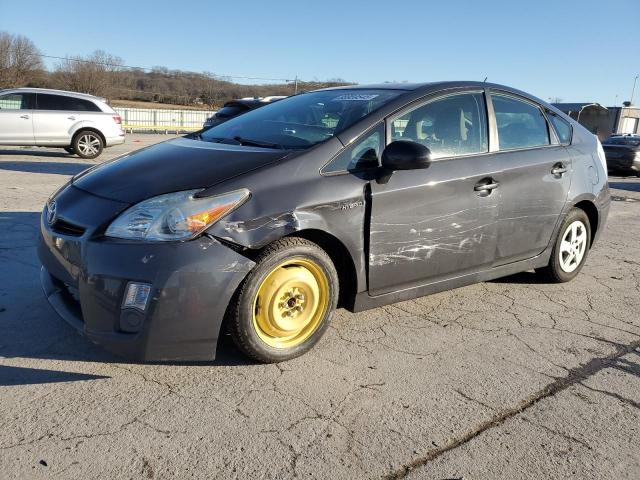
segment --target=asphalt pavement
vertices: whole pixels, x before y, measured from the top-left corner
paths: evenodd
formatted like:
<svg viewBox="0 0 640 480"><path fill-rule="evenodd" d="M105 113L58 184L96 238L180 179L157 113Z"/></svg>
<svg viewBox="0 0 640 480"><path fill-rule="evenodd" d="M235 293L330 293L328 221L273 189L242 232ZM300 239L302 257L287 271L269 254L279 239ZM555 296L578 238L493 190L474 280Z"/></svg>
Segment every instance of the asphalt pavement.
<svg viewBox="0 0 640 480"><path fill-rule="evenodd" d="M338 310L325 337L306 356L278 365L259 365L246 360L229 341L223 341L217 361L208 364L156 365L130 363L110 355L85 340L54 313L41 293L36 245L39 213L48 196L72 175L96 163L164 139L163 135L128 135L126 144L108 150L95 161L83 160L56 149L0 147L0 478L293 478L532 479L555 478L598 479L639 479L640 471L640 178L610 177L613 199L608 225L579 276L567 285L545 284L532 271L356 314Z"/></svg>

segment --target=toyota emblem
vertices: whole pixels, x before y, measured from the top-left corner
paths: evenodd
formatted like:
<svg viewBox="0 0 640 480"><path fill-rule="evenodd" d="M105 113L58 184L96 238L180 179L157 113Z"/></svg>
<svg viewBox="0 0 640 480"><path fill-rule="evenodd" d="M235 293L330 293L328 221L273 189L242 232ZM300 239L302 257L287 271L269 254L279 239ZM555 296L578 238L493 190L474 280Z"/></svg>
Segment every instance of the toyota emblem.
<svg viewBox="0 0 640 480"><path fill-rule="evenodd" d="M55 200L48 205L47 212L47 221L49 225L53 225L56 222L57 218L57 204Z"/></svg>

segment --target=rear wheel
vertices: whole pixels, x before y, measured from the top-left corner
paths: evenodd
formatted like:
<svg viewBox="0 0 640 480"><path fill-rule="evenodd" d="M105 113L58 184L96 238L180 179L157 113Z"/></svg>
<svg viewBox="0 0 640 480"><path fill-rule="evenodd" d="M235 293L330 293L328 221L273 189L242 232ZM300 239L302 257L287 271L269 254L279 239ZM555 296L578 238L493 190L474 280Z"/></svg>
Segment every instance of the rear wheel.
<svg viewBox="0 0 640 480"><path fill-rule="evenodd" d="M244 281L234 298L229 323L229 330L236 345L248 356L265 363L279 362L297 357L312 348L322 336L328 326L331 315L337 304L338 292L338 277L334 266L327 253L314 243L298 238L285 238L274 243L261 252L256 260L256 265Z"/></svg>
<svg viewBox="0 0 640 480"><path fill-rule="evenodd" d="M93 131L83 130L78 133L74 138L72 146L74 153L77 153L80 157L90 159L98 157L101 153L104 147L104 144L100 135Z"/></svg>
<svg viewBox="0 0 640 480"><path fill-rule="evenodd" d="M546 266L538 271L552 281L560 283L572 280L579 272L583 266L586 260L591 240L591 230L589 220L586 214L583 210L576 208L572 208L566 217L559 231L548 266Z"/></svg>

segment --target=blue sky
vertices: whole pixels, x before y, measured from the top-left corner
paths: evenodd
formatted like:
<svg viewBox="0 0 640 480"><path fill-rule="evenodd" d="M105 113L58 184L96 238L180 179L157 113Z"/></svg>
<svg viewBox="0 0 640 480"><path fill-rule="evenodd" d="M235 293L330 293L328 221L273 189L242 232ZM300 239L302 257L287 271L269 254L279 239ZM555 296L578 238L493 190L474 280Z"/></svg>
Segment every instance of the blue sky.
<svg viewBox="0 0 640 480"><path fill-rule="evenodd" d="M247 1L127 1L111 0L95 4L84 1L23 1L0 0L0 29L30 37L46 55L86 55L99 48L121 57L127 65L149 67L159 65L169 68L247 76L320 80L338 77L360 83L466 79L490 81L514 86L545 99L559 97L566 101L597 101L607 105L629 99L634 76L640 73L640 0L465 0L447 1L411 0L389 1ZM640 79L635 102L640 103Z"/></svg>

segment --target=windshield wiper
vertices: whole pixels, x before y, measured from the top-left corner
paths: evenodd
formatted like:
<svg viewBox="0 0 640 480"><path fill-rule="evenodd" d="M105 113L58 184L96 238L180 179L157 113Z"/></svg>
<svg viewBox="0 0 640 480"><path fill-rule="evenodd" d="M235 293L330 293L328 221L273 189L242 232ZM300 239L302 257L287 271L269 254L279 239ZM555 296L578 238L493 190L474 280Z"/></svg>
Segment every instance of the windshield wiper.
<svg viewBox="0 0 640 480"><path fill-rule="evenodd" d="M265 142L254 140L246 139L239 136L236 136L232 138L241 144L241 145L261 147L265 148L284 149L283 145L275 143Z"/></svg>

